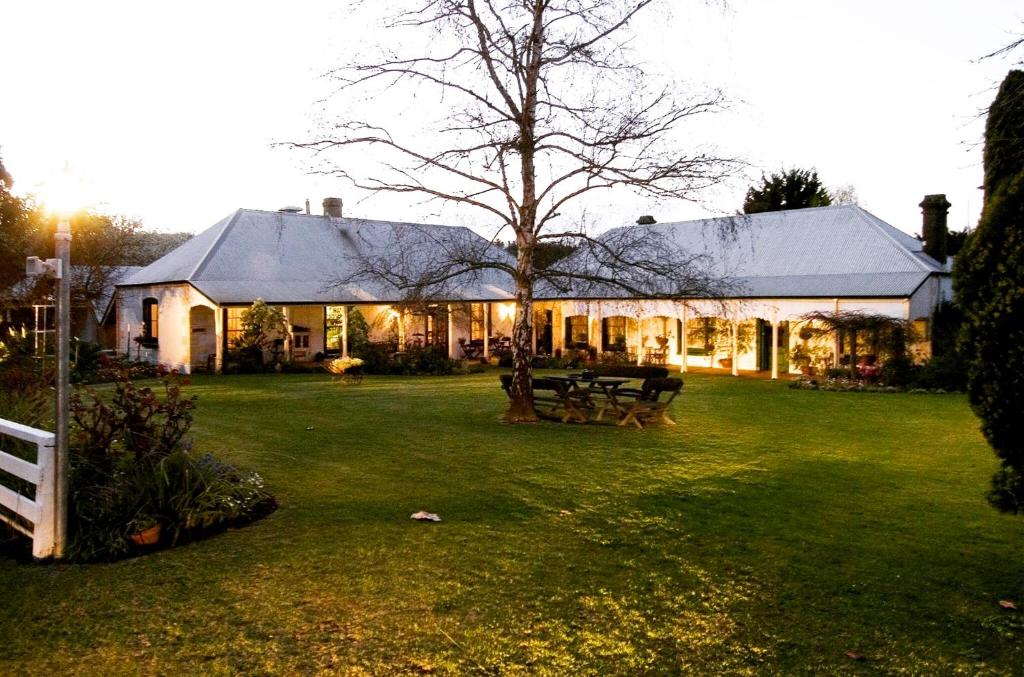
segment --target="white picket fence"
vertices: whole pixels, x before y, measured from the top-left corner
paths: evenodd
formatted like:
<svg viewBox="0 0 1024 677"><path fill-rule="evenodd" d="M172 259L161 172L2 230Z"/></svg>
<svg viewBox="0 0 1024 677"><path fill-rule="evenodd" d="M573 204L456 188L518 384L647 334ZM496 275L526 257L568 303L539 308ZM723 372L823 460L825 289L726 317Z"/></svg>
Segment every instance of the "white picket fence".
<svg viewBox="0 0 1024 677"><path fill-rule="evenodd" d="M33 542L33 556L37 559L44 559L54 555L55 541L56 498L54 489L56 468L54 450L54 434L0 418L0 434L5 435L35 444L38 450L36 462L32 463L7 453L0 449L0 470L35 485L35 498L31 499L0 483L0 505L32 524L32 528L26 528L22 522L0 512L0 519L31 538Z"/></svg>

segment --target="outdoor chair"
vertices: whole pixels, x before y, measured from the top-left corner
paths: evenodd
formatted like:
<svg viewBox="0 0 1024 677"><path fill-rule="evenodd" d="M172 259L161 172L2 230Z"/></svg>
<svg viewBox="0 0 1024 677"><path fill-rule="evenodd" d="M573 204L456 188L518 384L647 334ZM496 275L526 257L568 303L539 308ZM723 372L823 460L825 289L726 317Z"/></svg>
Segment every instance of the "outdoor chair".
<svg viewBox="0 0 1024 677"><path fill-rule="evenodd" d="M683 388L683 381L679 378L651 378L646 380L632 403L625 407L625 413L617 424L622 427L633 423L639 428L643 428L645 424L659 421L668 425L675 425L674 421L667 416L667 409L670 404ZM619 394L629 396L633 393L625 393L620 389ZM666 400L661 398L667 394Z"/></svg>

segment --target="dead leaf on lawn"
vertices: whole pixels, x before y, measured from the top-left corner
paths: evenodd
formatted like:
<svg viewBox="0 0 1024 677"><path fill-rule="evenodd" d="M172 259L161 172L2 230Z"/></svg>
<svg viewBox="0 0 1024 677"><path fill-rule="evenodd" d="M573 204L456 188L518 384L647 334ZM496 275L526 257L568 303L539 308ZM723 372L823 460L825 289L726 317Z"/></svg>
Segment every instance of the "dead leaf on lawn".
<svg viewBox="0 0 1024 677"><path fill-rule="evenodd" d="M866 657L862 654L853 650L845 651L845 655L852 660L857 661L865 661Z"/></svg>
<svg viewBox="0 0 1024 677"><path fill-rule="evenodd" d="M1010 610L1017 610L1017 607L1015 603L1009 600L999 600L999 604L1003 609Z"/></svg>

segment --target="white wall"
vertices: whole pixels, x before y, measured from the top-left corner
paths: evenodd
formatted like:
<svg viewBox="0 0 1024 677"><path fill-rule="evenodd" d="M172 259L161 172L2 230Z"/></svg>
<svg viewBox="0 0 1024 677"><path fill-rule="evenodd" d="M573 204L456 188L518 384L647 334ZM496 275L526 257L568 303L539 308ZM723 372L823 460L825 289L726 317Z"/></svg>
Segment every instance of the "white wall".
<svg viewBox="0 0 1024 677"><path fill-rule="evenodd" d="M115 349L121 354L130 349L131 357L162 364L169 368L190 372L190 349L191 335L189 311L193 305L206 305L218 313L218 306L189 284L178 284L123 288L118 289ZM142 334L142 301L147 298L156 298L158 302L158 348L140 348L133 339Z"/></svg>

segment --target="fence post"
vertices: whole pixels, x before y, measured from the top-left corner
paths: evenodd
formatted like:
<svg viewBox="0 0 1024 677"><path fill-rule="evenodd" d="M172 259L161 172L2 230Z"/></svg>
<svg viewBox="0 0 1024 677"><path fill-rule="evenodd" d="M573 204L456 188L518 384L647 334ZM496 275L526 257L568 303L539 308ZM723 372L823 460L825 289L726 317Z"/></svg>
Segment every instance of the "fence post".
<svg viewBox="0 0 1024 677"><path fill-rule="evenodd" d="M33 528L33 557L38 560L45 559L54 556L62 556L64 552L64 543L56 543L57 532L56 487L56 470L54 440L51 436L47 444L42 441L37 441L37 464L40 470L40 478L36 487L35 502L38 506L40 518Z"/></svg>

